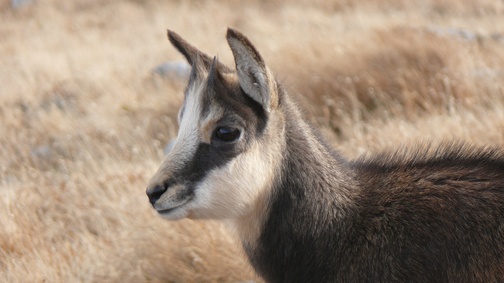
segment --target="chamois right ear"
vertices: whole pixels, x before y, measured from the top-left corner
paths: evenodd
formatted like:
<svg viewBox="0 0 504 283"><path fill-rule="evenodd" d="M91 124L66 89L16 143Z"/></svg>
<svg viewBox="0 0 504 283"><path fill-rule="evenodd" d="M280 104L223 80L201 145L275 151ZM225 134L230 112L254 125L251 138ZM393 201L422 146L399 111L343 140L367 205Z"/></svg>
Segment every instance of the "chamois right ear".
<svg viewBox="0 0 504 283"><path fill-rule="evenodd" d="M271 73L268 69L259 53L249 40L242 34L234 29L228 28L227 35L227 41L233 53L236 65L240 85L244 92L257 102L261 104L266 112L269 112L278 106L278 95L275 80Z"/></svg>
<svg viewBox="0 0 504 283"><path fill-rule="evenodd" d="M213 62L213 58L198 49L190 44L186 41L179 35L172 30L168 30L168 36L169 40L176 49L185 57L188 62L193 68L201 62L205 70L209 70ZM232 72L229 68L224 65L219 63L219 69L225 72Z"/></svg>

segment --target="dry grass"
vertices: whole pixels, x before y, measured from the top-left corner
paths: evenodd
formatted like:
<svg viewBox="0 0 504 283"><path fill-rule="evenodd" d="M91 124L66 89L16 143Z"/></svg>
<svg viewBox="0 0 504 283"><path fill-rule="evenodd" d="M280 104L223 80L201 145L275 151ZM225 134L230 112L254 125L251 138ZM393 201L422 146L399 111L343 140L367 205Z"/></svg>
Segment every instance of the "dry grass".
<svg viewBox="0 0 504 283"><path fill-rule="evenodd" d="M225 282L256 279L234 238L218 223L189 221L167 222L157 217L148 204L144 191L147 180L161 162L163 146L176 134L175 114L180 103L183 84L177 78L163 79L151 72L162 61L182 59L165 39L165 28L174 29L193 43L231 65L231 56L224 38L225 27L234 26L250 36L285 86L298 98L312 120L319 124L340 150L351 158L363 153L422 141L463 140L482 145L504 146L504 34L497 28L504 26L504 2L495 0L367 1L258 1L247 4L241 1L206 2L202 1L105 1L91 0L69 1L38 1L15 10L4 0L0 6L0 228L0 282Z"/></svg>

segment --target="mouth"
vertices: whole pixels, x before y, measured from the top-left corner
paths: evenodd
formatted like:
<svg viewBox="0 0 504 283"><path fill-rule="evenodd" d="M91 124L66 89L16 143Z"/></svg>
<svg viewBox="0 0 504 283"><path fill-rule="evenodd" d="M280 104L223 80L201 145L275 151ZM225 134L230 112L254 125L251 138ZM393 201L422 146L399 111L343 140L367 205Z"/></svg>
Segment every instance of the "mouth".
<svg viewBox="0 0 504 283"><path fill-rule="evenodd" d="M191 200L192 200L192 197L190 197L186 199L169 208L160 209L156 208L156 210L159 214L164 215L168 214L174 211L183 206Z"/></svg>

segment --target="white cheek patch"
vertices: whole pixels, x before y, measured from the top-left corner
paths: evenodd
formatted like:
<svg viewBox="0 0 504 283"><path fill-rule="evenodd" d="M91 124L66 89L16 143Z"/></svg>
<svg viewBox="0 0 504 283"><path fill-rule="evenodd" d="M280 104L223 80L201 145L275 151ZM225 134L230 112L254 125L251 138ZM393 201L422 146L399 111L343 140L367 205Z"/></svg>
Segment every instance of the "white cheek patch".
<svg viewBox="0 0 504 283"><path fill-rule="evenodd" d="M196 188L195 198L188 209L192 211L192 217L199 218L228 219L238 218L251 212L256 201L265 191L271 189L274 177L276 167L274 163L275 158L267 153L260 150L260 144L254 143L249 150L241 154L222 167L213 170L200 182Z"/></svg>

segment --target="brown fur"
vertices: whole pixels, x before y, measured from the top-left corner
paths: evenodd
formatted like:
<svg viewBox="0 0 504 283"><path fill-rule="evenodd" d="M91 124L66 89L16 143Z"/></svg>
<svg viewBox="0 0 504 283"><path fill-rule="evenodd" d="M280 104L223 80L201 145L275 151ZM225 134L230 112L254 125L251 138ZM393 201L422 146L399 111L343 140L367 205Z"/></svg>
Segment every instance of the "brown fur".
<svg viewBox="0 0 504 283"><path fill-rule="evenodd" d="M170 175L178 178L178 182L154 178L147 193L156 208L156 188L162 186L166 192L161 199L180 183L197 184L197 190L188 185L184 189L196 199L187 205L189 211L203 208L207 215L222 215L227 210L233 213L229 216L256 271L268 282L496 282L504 280L504 155L496 149L479 149L461 144L448 144L437 147L419 146L349 161L331 149L304 119L290 97L275 80L254 46L243 34L229 28L227 38L235 59L239 88L227 68L220 68L214 59L211 67L204 63L211 60L172 32L169 39L184 55L197 54L208 74L207 78L198 78L201 84L207 84L199 93L185 94L206 101L203 113L222 110L218 124L236 126L235 119L247 119L242 131L245 138L222 147L222 142L211 139L209 143L200 144L191 162L200 162L199 149L219 153L220 165L195 166L195 172L170 171ZM197 198L205 200L215 198L223 202L214 207ZM204 123L203 132L213 132L213 127ZM172 154L165 163L178 162ZM257 148L259 144L264 147L260 154ZM193 71L201 67L193 65ZM249 178L255 173L255 181Z"/></svg>

